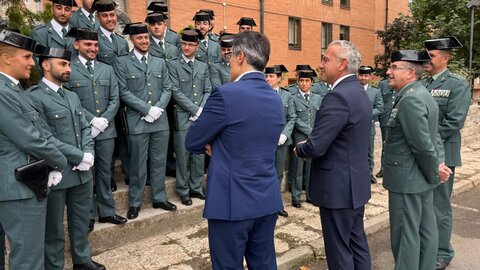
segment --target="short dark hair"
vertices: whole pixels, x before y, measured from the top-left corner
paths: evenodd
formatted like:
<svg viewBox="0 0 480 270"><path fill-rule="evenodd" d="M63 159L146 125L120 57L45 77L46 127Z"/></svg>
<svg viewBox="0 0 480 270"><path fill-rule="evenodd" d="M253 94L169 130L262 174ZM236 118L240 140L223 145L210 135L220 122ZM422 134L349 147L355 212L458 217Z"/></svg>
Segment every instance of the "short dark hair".
<svg viewBox="0 0 480 270"><path fill-rule="evenodd" d="M235 35L233 41L232 52L234 56L238 55L242 51L245 55L247 63L255 69L259 71L263 71L265 67L269 60L270 50L270 43L267 37L261 33L253 31L246 31Z"/></svg>

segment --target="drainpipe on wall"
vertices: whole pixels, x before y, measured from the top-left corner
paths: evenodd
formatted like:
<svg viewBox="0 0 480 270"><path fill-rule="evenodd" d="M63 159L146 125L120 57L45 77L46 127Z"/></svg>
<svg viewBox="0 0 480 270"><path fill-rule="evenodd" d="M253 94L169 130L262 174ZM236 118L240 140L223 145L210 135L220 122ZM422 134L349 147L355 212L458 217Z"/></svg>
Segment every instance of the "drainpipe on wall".
<svg viewBox="0 0 480 270"><path fill-rule="evenodd" d="M389 0L386 0L386 8L385 23L385 31L389 30L388 29L388 18L389 4Z"/></svg>
<svg viewBox="0 0 480 270"><path fill-rule="evenodd" d="M264 0L260 0L260 31L263 35L264 31Z"/></svg>

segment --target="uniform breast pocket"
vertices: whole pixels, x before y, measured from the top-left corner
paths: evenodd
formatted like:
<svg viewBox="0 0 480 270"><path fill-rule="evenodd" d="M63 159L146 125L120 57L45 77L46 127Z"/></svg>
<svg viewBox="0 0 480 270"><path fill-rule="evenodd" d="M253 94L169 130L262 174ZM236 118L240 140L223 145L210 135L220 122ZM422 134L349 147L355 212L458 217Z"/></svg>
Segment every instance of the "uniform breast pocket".
<svg viewBox="0 0 480 270"><path fill-rule="evenodd" d="M40 132L42 137L43 137L43 129L41 125L41 121L39 121L39 119L40 117L38 112L36 111L31 111L27 113L24 113L25 117L27 117L37 129L39 129Z"/></svg>
<svg viewBox="0 0 480 270"><path fill-rule="evenodd" d="M128 90L135 92L136 91L140 91L144 90L141 88L144 87L144 83L145 79L143 74L139 73L130 73L126 75L126 81Z"/></svg>
<svg viewBox="0 0 480 270"><path fill-rule="evenodd" d="M91 83L87 81L70 81L69 84L70 89L77 94L80 100L88 100L91 95L90 86L91 88Z"/></svg>
<svg viewBox="0 0 480 270"><path fill-rule="evenodd" d="M179 80L180 91L185 92L189 89L190 89L191 83L191 77L189 76L181 76L180 75Z"/></svg>
<svg viewBox="0 0 480 270"><path fill-rule="evenodd" d="M67 132L72 128L70 124L69 117L70 113L68 110L64 109L59 109L61 110L56 110L45 113L47 120L49 126L55 134L59 134Z"/></svg>
<svg viewBox="0 0 480 270"><path fill-rule="evenodd" d="M108 80L99 80L98 83L99 88L101 95L105 98L109 98L110 94L110 81Z"/></svg>
<svg viewBox="0 0 480 270"><path fill-rule="evenodd" d="M152 73L151 76L153 84L153 88L157 90L157 89L161 91L163 87L163 79L164 79L162 74L160 73Z"/></svg>

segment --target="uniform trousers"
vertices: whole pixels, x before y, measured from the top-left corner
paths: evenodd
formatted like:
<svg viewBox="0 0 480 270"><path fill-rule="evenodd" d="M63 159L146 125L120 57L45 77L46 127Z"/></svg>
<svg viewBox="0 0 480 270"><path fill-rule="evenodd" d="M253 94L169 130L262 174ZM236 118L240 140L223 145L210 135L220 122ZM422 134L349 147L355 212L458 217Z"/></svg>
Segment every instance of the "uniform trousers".
<svg viewBox="0 0 480 270"><path fill-rule="evenodd" d="M433 202L434 206L439 238L438 243L437 259L440 259L444 261L449 262L453 259L454 255L454 250L451 244L452 224L452 209L450 200L452 193L453 188L455 167L449 167L452 171L450 177L447 182L439 185L433 190Z"/></svg>

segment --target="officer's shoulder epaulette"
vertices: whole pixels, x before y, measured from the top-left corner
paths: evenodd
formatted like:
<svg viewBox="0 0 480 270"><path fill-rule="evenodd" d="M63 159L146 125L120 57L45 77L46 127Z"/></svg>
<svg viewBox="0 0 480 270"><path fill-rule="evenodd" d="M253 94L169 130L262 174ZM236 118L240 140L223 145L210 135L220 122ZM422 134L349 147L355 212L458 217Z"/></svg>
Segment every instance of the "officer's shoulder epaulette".
<svg viewBox="0 0 480 270"><path fill-rule="evenodd" d="M70 91L72 90L68 87L64 85L62 85L63 89L66 90Z"/></svg>
<svg viewBox="0 0 480 270"><path fill-rule="evenodd" d="M115 33L117 36L122 38L125 39L125 37L124 36L117 33Z"/></svg>
<svg viewBox="0 0 480 270"><path fill-rule="evenodd" d="M39 29L46 28L46 24L41 24L34 26L32 30L33 31L38 31Z"/></svg>
<svg viewBox="0 0 480 270"><path fill-rule="evenodd" d="M451 73L447 76L453 78L457 80L460 80L465 79L463 77L459 75L454 73Z"/></svg>
<svg viewBox="0 0 480 270"><path fill-rule="evenodd" d="M26 92L32 92L38 89L40 89L40 86L38 85L34 85L30 86L30 87L26 89Z"/></svg>
<svg viewBox="0 0 480 270"><path fill-rule="evenodd" d="M415 88L412 87L412 88L407 89L405 93L405 94L409 95L407 94L412 94L416 92Z"/></svg>

